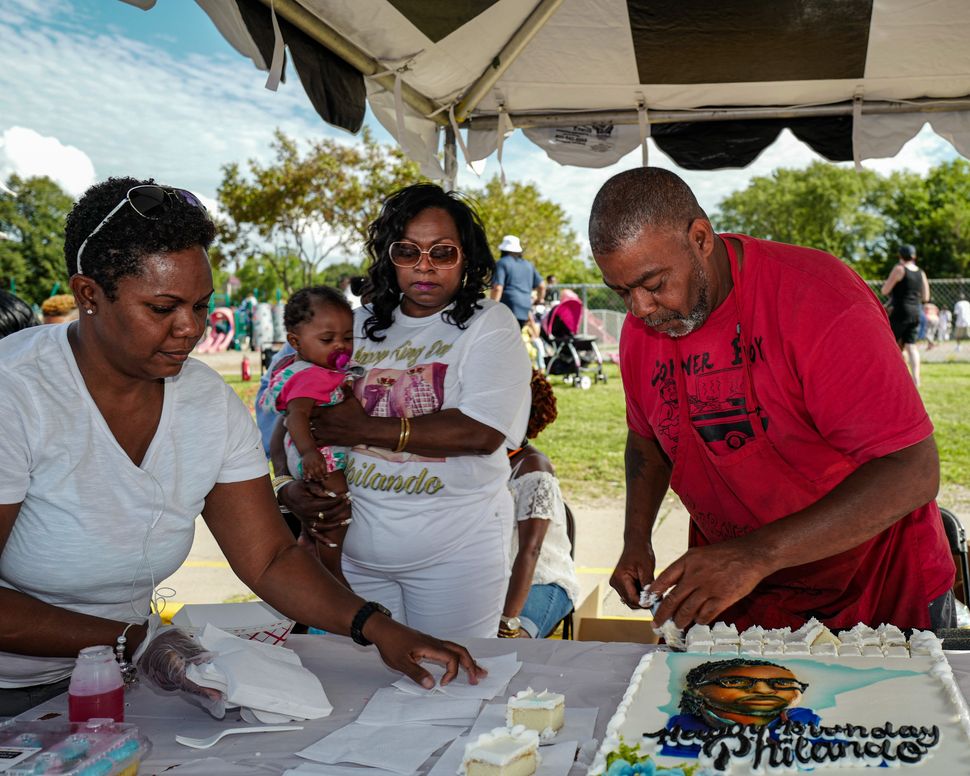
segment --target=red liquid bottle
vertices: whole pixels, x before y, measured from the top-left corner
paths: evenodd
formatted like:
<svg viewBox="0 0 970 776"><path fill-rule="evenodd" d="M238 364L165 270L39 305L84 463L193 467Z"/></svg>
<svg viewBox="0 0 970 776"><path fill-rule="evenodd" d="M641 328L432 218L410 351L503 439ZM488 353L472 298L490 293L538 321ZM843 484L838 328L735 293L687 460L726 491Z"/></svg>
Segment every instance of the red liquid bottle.
<svg viewBox="0 0 970 776"><path fill-rule="evenodd" d="M82 722L96 718L109 718L117 722L124 722L124 686L120 668L115 659L112 648L108 646L95 646L82 649L79 653L69 686L68 694L69 720L73 722Z"/></svg>

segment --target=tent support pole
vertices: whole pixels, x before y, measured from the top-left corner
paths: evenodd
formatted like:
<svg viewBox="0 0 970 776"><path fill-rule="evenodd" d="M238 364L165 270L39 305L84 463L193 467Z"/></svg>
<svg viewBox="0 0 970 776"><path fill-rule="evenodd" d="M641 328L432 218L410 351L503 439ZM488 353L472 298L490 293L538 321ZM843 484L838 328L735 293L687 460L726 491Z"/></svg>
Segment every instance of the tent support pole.
<svg viewBox="0 0 970 776"><path fill-rule="evenodd" d="M294 0L261 0L268 7L275 7L277 13L310 37L368 77L372 78L393 93L395 78L391 75L374 75L386 71L387 67L371 57L337 31L317 17ZM402 97L405 103L421 115L444 126L448 123L447 115L440 112L441 106L403 81L402 85Z"/></svg>
<svg viewBox="0 0 970 776"><path fill-rule="evenodd" d="M455 132L451 125L447 125L444 131L444 154L445 188L448 192L456 189L457 171L457 145Z"/></svg>
<svg viewBox="0 0 970 776"><path fill-rule="evenodd" d="M759 108L746 107L705 108L685 110L650 110L650 124L706 122L729 120L775 119L852 115L852 101L826 105ZM634 125L638 123L638 113L634 108L602 111L575 111L540 113L508 113L516 129L543 127L565 127L597 123L612 123L616 125ZM957 98L932 98L904 101L868 101L863 103L862 110L863 115L906 113L926 113L956 111L970 111L970 96ZM493 114L468 118L464 124L472 129L495 130L499 118Z"/></svg>
<svg viewBox="0 0 970 776"><path fill-rule="evenodd" d="M455 118L459 123L463 122L475 107L521 53L534 36L545 24L564 0L540 0L534 9L512 36L478 79L471 85L455 108Z"/></svg>

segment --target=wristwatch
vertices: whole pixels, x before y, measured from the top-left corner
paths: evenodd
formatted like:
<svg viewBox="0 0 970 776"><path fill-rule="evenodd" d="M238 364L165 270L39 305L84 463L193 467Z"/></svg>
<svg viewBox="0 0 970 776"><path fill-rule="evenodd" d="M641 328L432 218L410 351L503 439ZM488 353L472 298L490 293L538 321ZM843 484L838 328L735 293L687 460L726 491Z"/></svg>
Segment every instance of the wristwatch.
<svg viewBox="0 0 970 776"><path fill-rule="evenodd" d="M521 627L521 621L518 616L506 617L503 615L500 619L501 626L505 629L511 631L518 631Z"/></svg>
<svg viewBox="0 0 970 776"><path fill-rule="evenodd" d="M387 617L391 617L390 611L378 602L371 601L364 604L355 615L352 621L350 632L351 637L354 642L362 646L368 646L373 643L365 638L362 632L364 625L370 616L376 612L379 612Z"/></svg>

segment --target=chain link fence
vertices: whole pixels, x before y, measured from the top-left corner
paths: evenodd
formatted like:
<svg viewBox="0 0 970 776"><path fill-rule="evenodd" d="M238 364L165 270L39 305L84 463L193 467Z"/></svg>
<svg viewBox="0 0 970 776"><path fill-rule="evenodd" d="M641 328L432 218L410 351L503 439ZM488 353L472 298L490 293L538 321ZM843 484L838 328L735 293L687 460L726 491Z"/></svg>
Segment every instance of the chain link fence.
<svg viewBox="0 0 970 776"><path fill-rule="evenodd" d="M961 299L970 299L970 279L962 278L955 279L929 279L931 300L941 311L945 309L952 313L954 305ZM882 281L866 281L882 302L887 299L880 293Z"/></svg>
<svg viewBox="0 0 970 776"><path fill-rule="evenodd" d="M619 337L626 311L622 301L616 293L603 284L563 284L550 287L547 298L557 298L563 289L569 289L578 295L583 304L585 312L582 321L582 333L597 336L604 355L615 353L618 348ZM946 310L950 312L951 327L953 308L957 301L970 298L970 279L966 278L951 279L930 279L931 298L941 311ZM882 302L886 300L880 293L882 281L866 281Z"/></svg>

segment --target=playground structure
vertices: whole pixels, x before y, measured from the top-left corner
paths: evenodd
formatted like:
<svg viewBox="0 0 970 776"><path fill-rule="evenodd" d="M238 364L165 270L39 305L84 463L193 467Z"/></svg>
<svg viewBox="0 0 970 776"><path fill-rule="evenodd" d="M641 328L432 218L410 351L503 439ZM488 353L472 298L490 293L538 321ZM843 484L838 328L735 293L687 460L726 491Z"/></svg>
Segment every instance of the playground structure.
<svg viewBox="0 0 970 776"><path fill-rule="evenodd" d="M196 351L200 353L213 353L226 351L232 345L235 335L235 318L233 310L227 307L217 307L209 315L209 325L205 338L196 346Z"/></svg>

